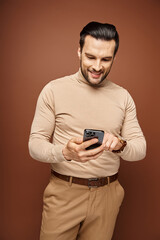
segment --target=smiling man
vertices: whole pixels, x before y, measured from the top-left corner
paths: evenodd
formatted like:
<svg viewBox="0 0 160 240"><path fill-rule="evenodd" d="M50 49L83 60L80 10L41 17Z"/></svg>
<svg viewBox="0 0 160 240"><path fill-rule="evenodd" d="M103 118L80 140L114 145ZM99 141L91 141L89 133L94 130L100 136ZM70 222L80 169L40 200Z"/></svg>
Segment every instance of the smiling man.
<svg viewBox="0 0 160 240"><path fill-rule="evenodd" d="M114 40L107 41L99 39L95 39L95 38L89 35L85 37L85 45L81 48L78 49L78 55L80 59L80 61L81 71L84 77L89 83L93 85L97 85L103 81L107 76L109 73L111 69L114 58L115 42Z"/></svg>
<svg viewBox="0 0 160 240"><path fill-rule="evenodd" d="M119 46L119 36L114 25L95 22L90 22L83 29L80 34L80 45L78 49L78 54L80 61L80 68L78 72L72 75L57 79L50 82L43 89L38 99L35 115L33 120L29 142L29 148L31 156L37 160L51 164L51 176L50 181L44 192L44 200L40 240L111 240L113 233L116 220L124 195L124 190L118 180L118 172L121 158L128 161L135 161L143 159L146 153L146 142L136 116L136 110L134 102L128 91L108 80L107 77L110 71ZM105 131L102 144L95 148L88 150L88 147L98 142L98 138L94 138L87 141L83 141L83 135L84 129L101 130Z"/></svg>

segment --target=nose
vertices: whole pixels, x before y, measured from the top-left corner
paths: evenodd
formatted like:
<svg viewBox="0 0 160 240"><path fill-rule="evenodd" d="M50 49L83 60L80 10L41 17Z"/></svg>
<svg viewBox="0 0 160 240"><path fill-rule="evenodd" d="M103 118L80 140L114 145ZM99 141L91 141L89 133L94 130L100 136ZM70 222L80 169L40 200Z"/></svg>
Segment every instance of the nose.
<svg viewBox="0 0 160 240"><path fill-rule="evenodd" d="M98 72L102 70L102 66L100 61L98 60L94 62L93 69L94 71Z"/></svg>

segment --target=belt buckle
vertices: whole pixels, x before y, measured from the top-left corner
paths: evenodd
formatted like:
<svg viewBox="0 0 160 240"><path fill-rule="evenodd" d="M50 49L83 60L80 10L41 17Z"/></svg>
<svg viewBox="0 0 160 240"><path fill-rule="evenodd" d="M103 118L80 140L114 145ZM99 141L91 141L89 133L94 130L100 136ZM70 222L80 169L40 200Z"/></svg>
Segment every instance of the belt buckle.
<svg viewBox="0 0 160 240"><path fill-rule="evenodd" d="M88 187L91 188L97 188L99 186L95 186L91 185L91 182L94 182L98 180L98 178L89 178L88 181Z"/></svg>

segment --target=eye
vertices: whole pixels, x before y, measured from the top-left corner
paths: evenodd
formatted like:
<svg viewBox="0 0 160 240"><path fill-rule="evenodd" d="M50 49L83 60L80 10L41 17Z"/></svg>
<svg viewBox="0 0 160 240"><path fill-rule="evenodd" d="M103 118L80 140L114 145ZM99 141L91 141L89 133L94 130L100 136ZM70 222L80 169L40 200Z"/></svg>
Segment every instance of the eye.
<svg viewBox="0 0 160 240"><path fill-rule="evenodd" d="M87 56L88 59L96 59L92 56Z"/></svg>
<svg viewBox="0 0 160 240"><path fill-rule="evenodd" d="M102 61L107 62L111 61L111 59L102 59Z"/></svg>

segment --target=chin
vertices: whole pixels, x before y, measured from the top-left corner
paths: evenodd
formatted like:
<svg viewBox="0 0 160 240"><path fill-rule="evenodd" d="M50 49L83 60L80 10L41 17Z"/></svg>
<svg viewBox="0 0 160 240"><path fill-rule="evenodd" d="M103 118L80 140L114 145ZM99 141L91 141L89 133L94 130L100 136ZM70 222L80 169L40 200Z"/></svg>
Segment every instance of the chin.
<svg viewBox="0 0 160 240"><path fill-rule="evenodd" d="M97 80L89 79L88 82L93 85L99 85L97 84L101 83L101 79L99 80L95 79Z"/></svg>

